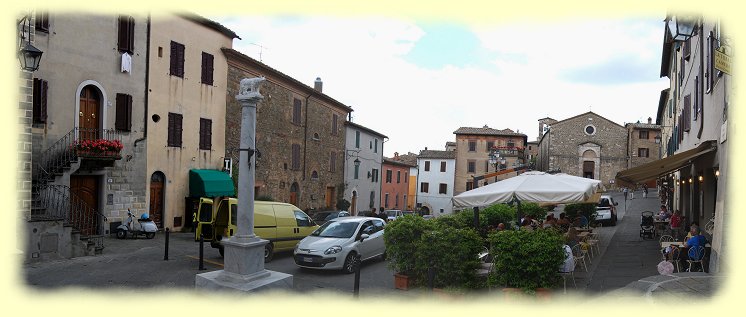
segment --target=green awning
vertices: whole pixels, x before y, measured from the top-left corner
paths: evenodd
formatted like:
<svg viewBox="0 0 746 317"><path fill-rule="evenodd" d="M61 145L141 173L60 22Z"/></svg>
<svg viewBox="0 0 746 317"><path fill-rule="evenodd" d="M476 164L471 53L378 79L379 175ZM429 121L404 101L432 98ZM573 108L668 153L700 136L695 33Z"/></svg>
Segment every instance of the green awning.
<svg viewBox="0 0 746 317"><path fill-rule="evenodd" d="M206 197L229 196L235 196L235 191L233 181L227 173L218 170L194 169L189 170L189 189L190 197Z"/></svg>

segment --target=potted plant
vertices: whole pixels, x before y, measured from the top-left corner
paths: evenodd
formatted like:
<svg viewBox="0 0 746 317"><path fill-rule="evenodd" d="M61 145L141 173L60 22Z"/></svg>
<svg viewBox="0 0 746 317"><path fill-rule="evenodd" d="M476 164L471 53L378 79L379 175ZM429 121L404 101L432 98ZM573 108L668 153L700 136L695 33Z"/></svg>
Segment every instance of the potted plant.
<svg viewBox="0 0 746 317"><path fill-rule="evenodd" d="M540 288L550 288L556 286L561 279L558 273L558 268L564 260L565 255L562 248L564 244L562 234L554 229L529 231L523 230L510 230L491 233L488 238L491 246L491 252L494 256L494 270L487 280L490 285L521 289L523 292L531 294Z"/></svg>
<svg viewBox="0 0 746 317"><path fill-rule="evenodd" d="M77 140L74 145L78 156L105 157L117 157L123 148L123 144L118 140L96 139Z"/></svg>
<svg viewBox="0 0 746 317"><path fill-rule="evenodd" d="M477 288L476 270L481 266L477 255L483 247L483 240L476 231L471 228L457 228L436 225L431 229L426 231L420 236L419 243L416 250L414 267L415 277L418 284L424 285L428 284L428 268L435 268L432 286L436 288L453 288L462 289Z"/></svg>
<svg viewBox="0 0 746 317"><path fill-rule="evenodd" d="M388 266L396 272L395 277L395 287L398 289L408 289L414 279L409 277L414 277L416 263L415 256L420 239L423 233L429 229L432 225L422 217L411 215L405 215L388 223L384 231L384 240L386 248L386 257L388 262Z"/></svg>

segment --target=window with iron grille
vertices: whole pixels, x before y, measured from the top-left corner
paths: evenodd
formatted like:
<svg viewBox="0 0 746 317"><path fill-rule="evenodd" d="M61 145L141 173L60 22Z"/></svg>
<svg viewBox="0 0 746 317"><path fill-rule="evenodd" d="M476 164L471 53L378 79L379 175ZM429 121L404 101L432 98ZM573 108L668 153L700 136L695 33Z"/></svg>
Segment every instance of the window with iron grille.
<svg viewBox="0 0 746 317"><path fill-rule="evenodd" d="M199 146L200 150L211 150L211 123L212 123L211 119L200 118Z"/></svg>
<svg viewBox="0 0 746 317"><path fill-rule="evenodd" d="M48 82L45 80L37 78L33 78L33 98L32 102L33 106L33 123L46 123L47 117L47 100Z"/></svg>
<svg viewBox="0 0 746 317"><path fill-rule="evenodd" d="M214 61L214 55L204 52L202 52L201 80L202 84L213 85Z"/></svg>
<svg viewBox="0 0 746 317"><path fill-rule="evenodd" d="M171 40L170 53L170 70L169 75L175 76L183 78L184 76L184 56L185 46L182 44Z"/></svg>
<svg viewBox="0 0 746 317"><path fill-rule="evenodd" d="M167 145L170 147L182 147L182 121L183 117L182 114L172 113L168 113L168 124Z"/></svg>
<svg viewBox="0 0 746 317"><path fill-rule="evenodd" d="M120 15L118 18L118 50L121 52L126 52L132 55L134 51L134 40L135 34L134 32L135 22L134 18L130 16Z"/></svg>
<svg viewBox="0 0 746 317"><path fill-rule="evenodd" d="M127 94L116 93L116 108L115 129L121 131L131 131L132 102L132 96Z"/></svg>

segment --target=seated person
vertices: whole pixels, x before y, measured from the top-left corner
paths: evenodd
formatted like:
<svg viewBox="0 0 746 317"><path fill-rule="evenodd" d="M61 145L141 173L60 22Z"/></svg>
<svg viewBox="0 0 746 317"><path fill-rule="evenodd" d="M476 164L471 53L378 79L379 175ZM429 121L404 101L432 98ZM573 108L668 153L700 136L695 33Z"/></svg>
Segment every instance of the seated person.
<svg viewBox="0 0 746 317"><path fill-rule="evenodd" d="M584 216L581 214L576 217L573 223L575 226L580 227L587 227L588 225L588 219Z"/></svg>
<svg viewBox="0 0 746 317"><path fill-rule="evenodd" d="M571 223L564 212L559 214L559 220L557 220L557 225L564 229L562 230L566 230L570 227Z"/></svg>
<svg viewBox="0 0 746 317"><path fill-rule="evenodd" d="M580 238L577 236L578 232L577 231L574 227L570 227L568 231L565 235L565 240L566 244L572 248L580 242Z"/></svg>
<svg viewBox="0 0 746 317"><path fill-rule="evenodd" d="M503 223L499 223L497 226L497 231L501 231L505 230L505 224Z"/></svg>
<svg viewBox="0 0 746 317"><path fill-rule="evenodd" d="M556 221L554 218L553 214L549 214L546 218L542 226L542 228L546 229L547 228L551 228L556 226Z"/></svg>
<svg viewBox="0 0 746 317"><path fill-rule="evenodd" d="M698 227L699 226L691 226L690 233L691 237L687 239L684 243L684 248L688 248L686 253L688 258L694 260L700 260L705 254L696 254L696 247L700 246L705 247L707 241L706 237L702 235Z"/></svg>
<svg viewBox="0 0 746 317"><path fill-rule="evenodd" d="M667 209L665 205L661 205L660 208L660 210L657 216L658 219L661 220L665 220L671 217L671 214Z"/></svg>

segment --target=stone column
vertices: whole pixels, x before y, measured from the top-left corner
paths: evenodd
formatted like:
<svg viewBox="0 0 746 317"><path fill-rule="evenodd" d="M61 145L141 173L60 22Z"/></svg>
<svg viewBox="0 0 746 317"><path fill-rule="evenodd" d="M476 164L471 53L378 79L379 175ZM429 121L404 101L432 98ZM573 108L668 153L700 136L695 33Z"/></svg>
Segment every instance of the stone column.
<svg viewBox="0 0 746 317"><path fill-rule="evenodd" d="M250 292L268 289L285 288L293 288L292 275L278 272L269 271L264 268L264 255L265 245L269 242L256 236L253 231L254 219L255 147L256 105L263 98L259 91L259 85L266 79L260 78L245 78L241 80L239 94L235 98L240 102L242 109L242 123L241 123L238 191L237 232L229 239L221 241L224 247L224 270L210 272L196 275L195 288L214 289L223 289Z"/></svg>

